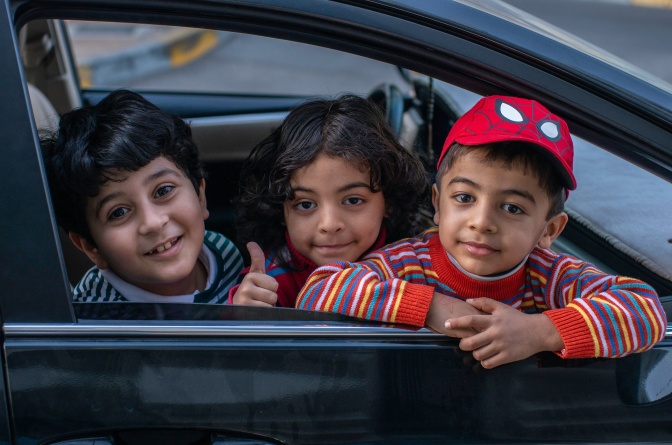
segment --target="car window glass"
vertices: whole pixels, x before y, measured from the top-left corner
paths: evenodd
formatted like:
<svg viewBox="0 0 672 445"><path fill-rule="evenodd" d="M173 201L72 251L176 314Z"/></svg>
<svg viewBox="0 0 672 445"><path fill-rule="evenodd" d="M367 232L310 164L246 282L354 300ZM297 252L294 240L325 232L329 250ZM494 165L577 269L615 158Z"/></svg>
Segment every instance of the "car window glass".
<svg viewBox="0 0 672 445"><path fill-rule="evenodd" d="M637 257L643 264L668 280L672 280L672 234L669 223L672 218L672 184L618 157L574 136L575 158L575 173L579 186L569 196L566 206L578 218L589 224L631 255ZM656 205L643 205L648 199L653 199Z"/></svg>
<svg viewBox="0 0 672 445"><path fill-rule="evenodd" d="M394 66L369 59L325 48L287 41L233 32L140 24L74 21L66 21L81 88L117 88L121 87L148 90L192 92L291 95L331 95L347 92L366 94L378 83L399 81L400 75Z"/></svg>
<svg viewBox="0 0 672 445"><path fill-rule="evenodd" d="M668 91L672 91L672 71L666 57L661 59L660 53L665 51L666 46L665 39L660 37L668 30L672 16L672 11L669 7L670 3L662 1L604 2L588 2L578 3L572 7L568 7L561 2L542 2L531 0L508 0L506 8L514 7L533 15L553 26L572 34L595 47L596 56L612 54L626 62L623 68L644 79ZM627 32L621 32L626 17L631 30ZM557 35L556 28L550 28L548 32ZM581 43L575 42L575 46Z"/></svg>

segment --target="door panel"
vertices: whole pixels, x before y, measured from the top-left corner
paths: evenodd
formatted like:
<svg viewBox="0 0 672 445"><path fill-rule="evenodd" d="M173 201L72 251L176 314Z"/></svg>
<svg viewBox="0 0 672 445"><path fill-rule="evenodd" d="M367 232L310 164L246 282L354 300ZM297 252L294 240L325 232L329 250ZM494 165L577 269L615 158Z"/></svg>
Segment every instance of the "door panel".
<svg viewBox="0 0 672 445"><path fill-rule="evenodd" d="M549 353L487 371L458 351L456 341L424 330L418 333L374 327L266 326L258 323L226 327L166 324L158 326L109 325L48 326L7 325L6 353L16 433L20 443L48 440L63 435L132 429L197 428L218 432L235 431L272 437L288 443L316 443L328 438L333 442L356 443L403 438L428 443L447 441L502 441L513 439L532 442L581 440L626 441L670 439L668 414L672 408L672 384L653 372L658 362L663 370L672 358L672 344L668 341L655 350L621 359L562 360Z"/></svg>

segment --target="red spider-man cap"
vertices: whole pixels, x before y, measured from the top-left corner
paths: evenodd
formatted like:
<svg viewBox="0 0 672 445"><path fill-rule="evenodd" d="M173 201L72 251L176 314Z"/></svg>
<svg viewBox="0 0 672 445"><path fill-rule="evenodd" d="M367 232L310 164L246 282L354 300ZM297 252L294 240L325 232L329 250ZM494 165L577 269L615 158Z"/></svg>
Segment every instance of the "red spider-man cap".
<svg viewBox="0 0 672 445"><path fill-rule="evenodd" d="M447 137L437 164L437 169L451 145L456 142L465 145L481 145L506 141L515 141L528 142L543 148L550 154L549 158L556 166L561 174L565 188L572 191L577 187L573 172L573 144L566 122L552 113L542 105L536 101L514 97L500 96L489 96L483 98L473 107L455 122Z"/></svg>

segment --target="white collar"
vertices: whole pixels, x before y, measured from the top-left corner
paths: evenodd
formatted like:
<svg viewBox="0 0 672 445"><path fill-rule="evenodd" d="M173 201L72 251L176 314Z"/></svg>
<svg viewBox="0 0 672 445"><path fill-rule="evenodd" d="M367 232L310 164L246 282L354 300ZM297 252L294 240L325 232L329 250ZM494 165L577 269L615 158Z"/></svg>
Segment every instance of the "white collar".
<svg viewBox="0 0 672 445"><path fill-rule="evenodd" d="M195 295L200 292L198 290L190 294L165 296L152 293L131 284L122 279L108 268L100 271L103 276L126 300L134 302L151 303L193 303ZM203 244L198 258L205 266L207 273L207 279L205 289L209 289L214 281L217 271L217 262L213 252Z"/></svg>
<svg viewBox="0 0 672 445"><path fill-rule="evenodd" d="M446 254L451 263L463 274L473 279L484 282L490 282L500 280L508 277L513 275L520 270L520 269L526 262L529 256L529 253L517 266L510 270L501 274L490 276L484 276L473 274L467 271L446 251Z"/></svg>

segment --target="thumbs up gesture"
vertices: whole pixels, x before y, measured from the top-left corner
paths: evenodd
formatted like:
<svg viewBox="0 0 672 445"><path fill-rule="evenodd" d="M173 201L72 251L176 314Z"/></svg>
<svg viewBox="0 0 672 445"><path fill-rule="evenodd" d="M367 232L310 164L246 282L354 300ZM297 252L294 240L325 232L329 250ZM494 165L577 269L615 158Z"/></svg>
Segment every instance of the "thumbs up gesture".
<svg viewBox="0 0 672 445"><path fill-rule="evenodd" d="M274 307L278 298L276 292L278 288L278 284L275 279L265 274L265 256L263 251L258 244L254 242L249 242L247 247L251 260L250 268L248 273L244 278L233 297L233 304L259 306L265 306Z"/></svg>

